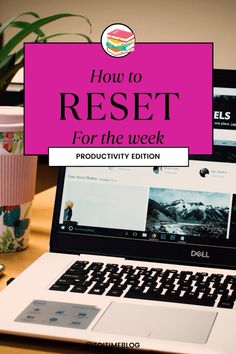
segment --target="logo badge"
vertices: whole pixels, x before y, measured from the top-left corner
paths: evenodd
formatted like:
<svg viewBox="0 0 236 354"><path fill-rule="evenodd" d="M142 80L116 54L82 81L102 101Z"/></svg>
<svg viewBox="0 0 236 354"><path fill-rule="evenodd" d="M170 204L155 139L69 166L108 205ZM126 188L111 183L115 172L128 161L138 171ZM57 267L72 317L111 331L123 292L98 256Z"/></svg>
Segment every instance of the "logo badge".
<svg viewBox="0 0 236 354"><path fill-rule="evenodd" d="M133 31L127 26L123 24L118 23L110 25L106 28L102 34L101 39L101 43L103 48L106 53L113 57L122 57L127 56L130 52L134 51L135 43L135 35Z"/></svg>
<svg viewBox="0 0 236 354"><path fill-rule="evenodd" d="M210 258L210 257L207 251L199 251L191 250L191 257L206 258Z"/></svg>

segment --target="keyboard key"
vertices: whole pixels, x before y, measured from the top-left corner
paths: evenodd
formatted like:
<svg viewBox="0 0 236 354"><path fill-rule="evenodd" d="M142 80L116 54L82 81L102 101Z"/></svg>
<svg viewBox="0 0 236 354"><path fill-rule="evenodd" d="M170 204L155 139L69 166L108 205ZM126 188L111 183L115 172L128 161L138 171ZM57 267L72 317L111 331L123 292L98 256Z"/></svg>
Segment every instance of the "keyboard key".
<svg viewBox="0 0 236 354"><path fill-rule="evenodd" d="M100 295L103 294L105 291L105 287L94 287L87 293L92 294Z"/></svg>
<svg viewBox="0 0 236 354"><path fill-rule="evenodd" d="M215 301L217 299L217 295L213 293L206 293L208 294L204 294L202 298L202 300L206 299L206 301L213 299Z"/></svg>
<svg viewBox="0 0 236 354"><path fill-rule="evenodd" d="M218 291L222 291L227 290L227 288L228 284L226 283L214 283L212 286L212 288L216 288Z"/></svg>
<svg viewBox="0 0 236 354"><path fill-rule="evenodd" d="M181 291L187 292L191 292L193 288L193 286L189 285L181 285L177 288Z"/></svg>
<svg viewBox="0 0 236 354"><path fill-rule="evenodd" d="M98 262L94 262L86 269L91 270L101 270L104 264L105 263Z"/></svg>
<svg viewBox="0 0 236 354"><path fill-rule="evenodd" d="M147 274L148 270L148 268L146 267L136 267L136 273L135 274L139 276Z"/></svg>
<svg viewBox="0 0 236 354"><path fill-rule="evenodd" d="M157 285L157 289L158 288L163 290L164 289L169 289L169 288L173 289L174 287L174 285L169 283L161 283Z"/></svg>
<svg viewBox="0 0 236 354"><path fill-rule="evenodd" d="M157 275L150 276L149 274L149 276L145 276L143 277L143 281L156 281L157 277Z"/></svg>
<svg viewBox="0 0 236 354"><path fill-rule="evenodd" d="M94 283L90 280L83 280L79 279L74 281L74 285L78 285L76 286L81 285L86 286L87 288L93 284Z"/></svg>
<svg viewBox="0 0 236 354"><path fill-rule="evenodd" d="M208 288L210 286L210 282L204 281L203 281L198 284L195 285L198 286L200 288Z"/></svg>
<svg viewBox="0 0 236 354"><path fill-rule="evenodd" d="M233 300L231 301L235 301L236 299L236 290L235 290L231 293L230 298Z"/></svg>
<svg viewBox="0 0 236 354"><path fill-rule="evenodd" d="M225 300L221 301L220 301L217 306L218 307L223 308L232 309L234 305L234 302Z"/></svg>
<svg viewBox="0 0 236 354"><path fill-rule="evenodd" d="M221 296L227 297L229 293L229 290L225 289L215 289L214 293L215 293L219 295L223 295Z"/></svg>
<svg viewBox="0 0 236 354"><path fill-rule="evenodd" d="M144 293L143 290L141 290L135 291L134 288L136 287L131 287L125 295L124 297L127 298L144 299L149 299L148 295L146 294L148 293Z"/></svg>
<svg viewBox="0 0 236 354"><path fill-rule="evenodd" d="M114 290L113 288L109 290L106 295L108 296L112 296L119 297L123 294L123 290L115 289Z"/></svg>
<svg viewBox="0 0 236 354"><path fill-rule="evenodd" d="M94 287L99 288L106 288L110 286L110 283L106 282L98 282L94 284Z"/></svg>
<svg viewBox="0 0 236 354"><path fill-rule="evenodd" d="M127 279L124 284L127 286L128 285L138 286L139 284L139 280L135 279Z"/></svg>
<svg viewBox="0 0 236 354"><path fill-rule="evenodd" d="M199 292L195 291L190 291L192 292L186 292L183 297L183 299L189 302L190 301L196 301L197 298L198 300Z"/></svg>
<svg viewBox="0 0 236 354"><path fill-rule="evenodd" d="M151 274L155 276L156 275L160 275L162 273L163 269L161 268L152 268L151 267L150 272L154 274Z"/></svg>
<svg viewBox="0 0 236 354"><path fill-rule="evenodd" d="M93 270L95 271L91 271L90 275L93 276L97 276L95 277L100 276L104 276L107 274L105 273L107 272L103 271Z"/></svg>
<svg viewBox="0 0 236 354"><path fill-rule="evenodd" d="M181 291L179 289L175 290L171 289L173 290L169 289L167 292L168 295L172 297L179 297L181 293Z"/></svg>
<svg viewBox="0 0 236 354"><path fill-rule="evenodd" d="M74 279L67 279L59 278L56 283L58 284L65 285L73 285L75 281Z"/></svg>
<svg viewBox="0 0 236 354"><path fill-rule="evenodd" d="M194 273L191 271L182 271L179 273L181 277L185 277L190 276Z"/></svg>
<svg viewBox="0 0 236 354"><path fill-rule="evenodd" d="M158 300L161 295L161 293L163 289L157 288L151 288L145 293L143 293L143 297L139 297L144 299L145 299L145 298L149 300Z"/></svg>
<svg viewBox="0 0 236 354"><path fill-rule="evenodd" d="M88 288L87 286L81 285L76 286L78 285L74 286L71 290L71 292L84 293Z"/></svg>
<svg viewBox="0 0 236 354"><path fill-rule="evenodd" d="M93 277L92 278L91 276L90 281L94 282L98 282L101 283L106 281L105 277L99 276L95 277L97 276Z"/></svg>
<svg viewBox="0 0 236 354"><path fill-rule="evenodd" d="M123 273L110 273L108 276L109 279L121 279L123 275Z"/></svg>
<svg viewBox="0 0 236 354"><path fill-rule="evenodd" d="M161 279L161 281L167 280L166 279L170 276L171 277L169 270L167 270L163 272L159 274L159 275Z"/></svg>
<svg viewBox="0 0 236 354"><path fill-rule="evenodd" d="M77 275L68 274L64 273L61 278L64 279L71 279L72 280L77 279L80 277Z"/></svg>
<svg viewBox="0 0 236 354"><path fill-rule="evenodd" d="M70 269L74 269L78 270L80 269L84 269L89 262L87 261L78 261L74 263L70 268Z"/></svg>
<svg viewBox="0 0 236 354"><path fill-rule="evenodd" d="M137 265L136 270L140 271L138 270L143 270L147 271L148 269L148 267L144 266L138 266Z"/></svg>
<svg viewBox="0 0 236 354"><path fill-rule="evenodd" d="M226 283L231 284L236 284L236 276L232 276L228 275L227 276L225 280Z"/></svg>
<svg viewBox="0 0 236 354"><path fill-rule="evenodd" d="M112 263L108 263L107 262L106 267L110 267L114 268L114 267L118 268L119 266L119 265L115 263L116 264Z"/></svg>
<svg viewBox="0 0 236 354"><path fill-rule="evenodd" d="M78 275L86 275L90 272L89 269L71 269L71 268L67 270L64 274L73 275L73 274Z"/></svg>
<svg viewBox="0 0 236 354"><path fill-rule="evenodd" d="M196 288L196 291L200 294L204 294L205 295L209 294L211 289L209 288Z"/></svg>
<svg viewBox="0 0 236 354"><path fill-rule="evenodd" d="M199 301L199 303L196 303L196 305L207 306L213 307L215 304L215 298L210 294L205 297L204 295Z"/></svg>
<svg viewBox="0 0 236 354"><path fill-rule="evenodd" d="M199 282L203 281L204 277L202 274L198 273L195 274L191 275L193 276L190 276L189 280Z"/></svg>
<svg viewBox="0 0 236 354"><path fill-rule="evenodd" d="M205 277L209 275L208 274L207 272L198 272L197 271L196 276L201 276Z"/></svg>
<svg viewBox="0 0 236 354"><path fill-rule="evenodd" d="M80 269L76 270L78 269L76 269L71 268L67 270L65 274L68 275L74 275L75 273L77 276Z"/></svg>
<svg viewBox="0 0 236 354"><path fill-rule="evenodd" d="M162 279L160 279L160 283L162 283L164 285L172 285L175 280L174 278L173 280L173 276L172 278Z"/></svg>
<svg viewBox="0 0 236 354"><path fill-rule="evenodd" d="M55 283L55 284L50 287L49 290L62 291L67 291L69 289L70 285L62 284Z"/></svg>
<svg viewBox="0 0 236 354"><path fill-rule="evenodd" d="M192 281L189 279L182 279L180 278L177 283L178 284L183 287L188 287L192 285Z"/></svg>
<svg viewBox="0 0 236 354"><path fill-rule="evenodd" d="M121 290L124 291L127 287L127 285L123 284L114 284L112 288L111 289Z"/></svg>
<svg viewBox="0 0 236 354"><path fill-rule="evenodd" d="M207 281L216 283L220 283L221 280L223 276L222 274L211 274L207 279Z"/></svg>
<svg viewBox="0 0 236 354"><path fill-rule="evenodd" d="M136 292L143 292L145 288L144 286L131 286L129 290L129 291Z"/></svg>
<svg viewBox="0 0 236 354"><path fill-rule="evenodd" d="M231 284L230 287L231 290L235 291L236 289L236 284Z"/></svg>
<svg viewBox="0 0 236 354"><path fill-rule="evenodd" d="M133 266L131 265L122 265L121 268L124 269L133 269Z"/></svg>
<svg viewBox="0 0 236 354"><path fill-rule="evenodd" d="M218 274L213 273L209 276L212 277L223 278L224 277L223 274L216 273Z"/></svg>
<svg viewBox="0 0 236 354"><path fill-rule="evenodd" d="M135 269L134 269L130 267L124 268L120 267L122 268L122 273L129 274L134 274L135 273Z"/></svg>
<svg viewBox="0 0 236 354"><path fill-rule="evenodd" d="M155 288L157 285L158 284L154 281L146 281L141 284L145 287L151 288Z"/></svg>

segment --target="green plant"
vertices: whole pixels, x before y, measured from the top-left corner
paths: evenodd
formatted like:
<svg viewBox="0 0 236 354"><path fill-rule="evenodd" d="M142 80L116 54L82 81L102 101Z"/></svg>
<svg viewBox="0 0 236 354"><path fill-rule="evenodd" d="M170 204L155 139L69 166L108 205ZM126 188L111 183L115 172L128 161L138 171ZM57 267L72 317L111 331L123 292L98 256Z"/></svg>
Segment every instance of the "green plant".
<svg viewBox="0 0 236 354"><path fill-rule="evenodd" d="M32 12L26 12L16 17L11 19L3 24L0 28L0 35L1 37L9 27L13 27L18 29L18 32L7 42L3 44L2 48L0 48L0 96L5 92L7 87L18 70L23 67L24 63L24 54L23 45L24 41L29 35L34 34L35 36L34 43L47 42L47 40L55 37L64 35L71 34L82 37L85 41L91 42L90 37L84 34L80 33L59 33L48 35L47 36L41 28L45 25L58 20L62 18L69 17L80 17L88 23L90 27L90 34L91 32L91 24L88 18L81 15L72 14L68 13L62 13L42 18L36 13ZM20 18L26 16L32 20L32 22L26 21Z"/></svg>

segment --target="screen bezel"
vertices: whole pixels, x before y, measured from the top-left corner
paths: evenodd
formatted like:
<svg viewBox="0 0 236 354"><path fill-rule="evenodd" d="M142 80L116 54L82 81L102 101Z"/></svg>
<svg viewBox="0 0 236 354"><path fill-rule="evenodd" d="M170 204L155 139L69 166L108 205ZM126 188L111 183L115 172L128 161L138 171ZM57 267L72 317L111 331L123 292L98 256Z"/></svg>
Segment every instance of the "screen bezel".
<svg viewBox="0 0 236 354"><path fill-rule="evenodd" d="M64 232L58 230L60 211L64 182L66 167L60 167L59 172L52 227L50 243L50 252L77 254L90 254L106 256L119 257L129 259L191 265L236 269L236 247L232 247L207 245L200 245L164 242L151 242L150 240L128 239L97 235L89 235ZM236 70L214 70L213 78L214 80L214 87L227 87L236 88ZM195 257L191 256L193 249L195 252Z"/></svg>

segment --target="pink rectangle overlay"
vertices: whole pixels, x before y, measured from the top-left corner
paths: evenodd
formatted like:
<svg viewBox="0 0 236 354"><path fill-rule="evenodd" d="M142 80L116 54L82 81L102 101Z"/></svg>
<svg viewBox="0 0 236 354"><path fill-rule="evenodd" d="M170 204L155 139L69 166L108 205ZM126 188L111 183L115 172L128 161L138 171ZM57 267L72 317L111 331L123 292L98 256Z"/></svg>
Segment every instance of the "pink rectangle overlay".
<svg viewBox="0 0 236 354"><path fill-rule="evenodd" d="M213 43L136 43L134 51L125 57L119 58L111 57L104 51L99 43L64 43L34 44L25 44L25 154L47 154L49 147L160 147L189 147L190 154L212 154L212 77ZM169 93L169 108L167 113L167 93ZM76 116L70 107L74 104Z"/></svg>

